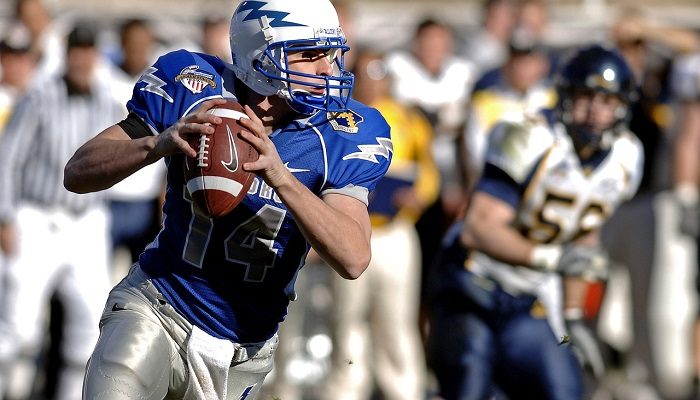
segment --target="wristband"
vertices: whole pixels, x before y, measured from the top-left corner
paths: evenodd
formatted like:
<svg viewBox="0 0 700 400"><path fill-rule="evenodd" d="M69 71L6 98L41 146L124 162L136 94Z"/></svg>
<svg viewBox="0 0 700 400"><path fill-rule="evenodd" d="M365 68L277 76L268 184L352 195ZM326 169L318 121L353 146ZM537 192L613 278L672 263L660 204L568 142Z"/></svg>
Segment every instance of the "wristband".
<svg viewBox="0 0 700 400"><path fill-rule="evenodd" d="M541 244L533 247L530 256L530 265L536 269L550 272L555 271L562 254L562 247L559 245L553 245Z"/></svg>

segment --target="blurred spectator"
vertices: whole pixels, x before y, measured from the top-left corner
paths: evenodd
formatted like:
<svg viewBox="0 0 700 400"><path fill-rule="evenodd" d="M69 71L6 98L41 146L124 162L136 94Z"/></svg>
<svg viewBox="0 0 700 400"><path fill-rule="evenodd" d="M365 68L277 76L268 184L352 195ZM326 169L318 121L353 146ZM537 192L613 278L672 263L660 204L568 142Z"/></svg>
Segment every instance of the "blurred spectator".
<svg viewBox="0 0 700 400"><path fill-rule="evenodd" d="M517 24L518 6L517 0L483 0L483 12L481 29L469 36L464 49L464 56L475 63L477 70L482 74L488 71L501 66L508 56L508 43Z"/></svg>
<svg viewBox="0 0 700 400"><path fill-rule="evenodd" d="M700 294L700 274L698 266L700 262L700 201L700 160L700 51L678 59L673 72L673 82L674 92L679 103L679 127L674 148L674 196L679 207L679 225L681 233L690 236L696 243L696 258L692 261L695 275L694 288ZM693 395L700 398L700 314L693 315L694 322L692 338L693 354Z"/></svg>
<svg viewBox="0 0 700 400"><path fill-rule="evenodd" d="M103 129L122 116L123 110L113 99L108 89L92 79L98 56L94 28L80 24L68 35L65 74L47 80L20 99L1 139L0 145L6 152L0 160L0 247L8 259L8 297L2 317L11 331L0 336L0 361L10 397L23 399L29 397L34 381L36 354L41 350L44 310L48 309L49 296L56 290L64 307L65 320L61 355L63 359L57 398L69 400L79 399L86 362L98 337L98 322L109 286L108 267L108 214L101 195L77 195L69 193L63 188L63 167L75 150L98 130Z"/></svg>
<svg viewBox="0 0 700 400"><path fill-rule="evenodd" d="M28 33L24 27L18 24L11 27L0 39L0 135L4 134L4 129L13 111L16 101L25 91L31 80L36 63L36 58L31 51ZM0 251L0 282L5 282L6 269L4 252ZM7 334L9 328L6 321L0 318L0 335ZM0 304L5 304L5 284L0 286ZM2 377L0 379L0 399L4 390Z"/></svg>
<svg viewBox="0 0 700 400"><path fill-rule="evenodd" d="M132 264L137 260L139 255L160 229L162 199L164 195L165 179L165 164L160 162L148 165L115 185L105 192L110 205L112 249L115 253L112 275L114 281L121 280ZM133 19L123 23L120 28L121 60L116 71L112 71L108 82L113 88L113 92L118 102L122 104L125 114L127 101L131 98L131 90L142 74L155 60L154 52L156 44L155 36L148 22L140 19ZM122 261L118 252L123 249L130 255Z"/></svg>
<svg viewBox="0 0 700 400"><path fill-rule="evenodd" d="M549 13L546 5L543 0L521 0L519 10L517 21L516 30L520 30L525 31L534 36L539 43L549 44L548 40L551 34L549 28Z"/></svg>
<svg viewBox="0 0 700 400"><path fill-rule="evenodd" d="M39 63L37 67L37 79L43 79L46 77L51 77L62 73L64 66L66 52L64 39L65 31L63 26L55 21L44 0L16 0L15 7L15 18L25 26L29 30L31 38L31 47L33 52L39 55Z"/></svg>
<svg viewBox="0 0 700 400"><path fill-rule="evenodd" d="M117 101L124 104L131 98L134 83L138 80L143 72L155 61L157 40L149 21L137 18L124 21L119 27L119 45L118 52L109 59L101 58L97 68L98 78L111 86L111 92Z"/></svg>
<svg viewBox="0 0 700 400"><path fill-rule="evenodd" d="M603 230L602 239L608 250L614 266L604 299L603 310L610 310L625 280L630 282L630 292L621 295L631 306L631 342L627 343L611 333L620 321L608 313L602 313L599 328L602 337L621 357L620 365L611 365L621 369L623 373L615 371L614 376L623 376L621 380L606 381L600 391L608 390L621 399L658 398L684 398L682 379L668 377L675 375L662 365L672 357L673 341L668 339L681 328L682 320L679 315L672 316L673 321L664 322L664 310L674 309L672 295L680 293L678 285L683 280L678 272L684 269L683 248L673 245L680 239L673 218L675 204L668 194L670 183L670 137L672 133L667 66L676 56L698 48L698 38L692 31L652 21L643 17L638 9L623 8L611 28L611 38L627 61L635 75L639 89L636 100L630 107L630 128L641 141L644 147L645 161L640 189L633 199L622 205ZM670 290L669 295L663 296L664 290Z"/></svg>
<svg viewBox="0 0 700 400"><path fill-rule="evenodd" d="M447 228L462 210L466 198L464 188L457 161L457 144L459 133L463 128L464 120L464 112L472 86L476 78L473 64L456 56L454 49L454 37L452 29L445 24L432 19L426 19L418 24L411 43L410 51L395 51L387 57L387 64L393 77L392 91L398 101L416 107L425 113L432 126L434 134L430 143L433 156L440 172L441 186L438 199L424 211L416 224L421 243L422 269L424 275L428 270L441 238ZM424 309L421 313L421 321L423 335L428 334ZM424 292L422 287L421 298Z"/></svg>
<svg viewBox="0 0 700 400"><path fill-rule="evenodd" d="M154 62L154 58L156 42L156 37L150 25L146 20L140 19L133 19L123 22L119 30L120 34L121 56L118 66L129 78L135 81L140 77L144 70Z"/></svg>
<svg viewBox="0 0 700 400"><path fill-rule="evenodd" d="M229 32L230 22L229 18L222 16L218 17L214 16L207 16L202 22L201 27L202 37L201 44L202 52L216 56L225 61L231 63L231 53L229 41Z"/></svg>
<svg viewBox="0 0 700 400"><path fill-rule="evenodd" d="M16 24L10 28L4 36L0 39L0 134L2 134L4 127L9 119L16 100L27 88L31 83L36 63L36 56L31 52L29 32L22 25Z"/></svg>
<svg viewBox="0 0 700 400"><path fill-rule="evenodd" d="M487 73L479 79L475 85L468 111L468 116L463 138L466 152L460 159L466 174L465 180L471 189L482 171L489 134L496 122L517 120L524 115L535 116L543 110L551 109L555 106L557 96L551 81L547 79L550 69L548 56L543 46L534 37L530 37L524 30L515 34L509 45L509 56L503 66Z"/></svg>
<svg viewBox="0 0 700 400"><path fill-rule="evenodd" d="M439 174L430 154L431 127L420 111L400 104L390 96L390 81L389 72L381 56L371 51L358 51L356 55L354 98L377 108L391 126L394 156L387 175L378 184L369 201L369 209L373 230L371 241L372 260L365 274L353 282L333 279L334 302L332 316L332 328L335 344L329 378L322 397L329 400L362 400L370 398L374 384L387 400L414 400L424 398L426 390L426 378L425 363L418 326L418 310L420 271L420 246L414 224L423 209L437 197L439 185Z"/></svg>

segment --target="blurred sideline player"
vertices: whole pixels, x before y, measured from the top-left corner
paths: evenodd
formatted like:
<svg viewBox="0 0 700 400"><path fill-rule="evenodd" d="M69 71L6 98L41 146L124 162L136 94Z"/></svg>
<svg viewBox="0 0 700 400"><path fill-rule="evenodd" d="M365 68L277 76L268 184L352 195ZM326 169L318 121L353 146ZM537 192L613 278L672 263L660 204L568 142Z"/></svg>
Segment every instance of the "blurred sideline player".
<svg viewBox="0 0 700 400"><path fill-rule="evenodd" d="M26 27L30 34L31 40L31 50L38 58L35 79L40 80L62 74L65 61L66 52L64 39L69 30L65 23L53 17L48 0L16 0L14 7L14 18Z"/></svg>
<svg viewBox="0 0 700 400"><path fill-rule="evenodd" d="M87 367L83 398L187 398L251 400L257 396L265 376L272 368L278 326L284 319L289 301L295 299L294 280L311 245L340 276L354 280L364 272L370 260L370 221L367 209L368 194L388 169L392 153L389 128L379 112L350 98L353 76L343 69L342 55L348 48L334 8L328 0L274 1L240 3L231 20L232 65L212 56L180 50L162 56L140 79L127 106L130 116L102 132L79 149L65 168L67 189L81 193L103 190L146 165L165 159L168 171L163 228L127 275L112 291L103 313L100 338ZM198 211L190 200L183 177L184 158L197 155L184 139L192 135L211 134L221 118L207 111L224 102L221 97L234 97L246 106L242 137L258 150L260 158L241 167L258 175L241 205L221 218L210 218ZM351 133L334 129L348 113L357 116L357 129Z"/></svg>
<svg viewBox="0 0 700 400"><path fill-rule="evenodd" d="M14 24L6 31L0 39L0 136L4 133L4 129L12 114L17 101L25 92L32 83L32 78L37 62L37 57L31 50L31 46L29 34L21 24ZM6 272L4 252L0 251L0 281L4 283L0 285L0 308L5 310L7 301L5 283L5 276ZM0 319L0 334L5 334L8 327L4 325L7 321ZM0 243L14 238L4 238L0 229ZM0 379L0 398L4 391L2 379Z"/></svg>
<svg viewBox="0 0 700 400"><path fill-rule="evenodd" d="M231 62L231 52L228 37L230 24L228 20L222 16L210 16L203 19L201 23L201 33L202 31L201 45L202 51L207 54L213 55L218 57L225 62Z"/></svg>
<svg viewBox="0 0 700 400"><path fill-rule="evenodd" d="M556 102L556 92L547 77L550 71L550 65L546 51L533 35L525 31L518 31L519 33L511 38L508 57L503 66L488 72L479 79L475 85L468 109L468 115L464 130L460 140L464 140L464 148L457 149L468 153L460 160L467 175L465 179L471 191L482 171L489 135L494 125L501 120L522 119L523 115L534 115L545 109L552 109Z"/></svg>
<svg viewBox="0 0 700 400"><path fill-rule="evenodd" d="M673 84L675 93L680 103L680 127L674 148L674 193L680 209L680 232L693 238L700 244L700 192L698 188L700 181L700 163L698 155L700 154L700 52L679 59L675 66ZM694 319L692 345L693 349L694 396L700 395L700 318L696 315ZM700 273L697 273L695 285L697 290L700 294ZM700 259L700 252L698 252L695 269L699 271Z"/></svg>
<svg viewBox="0 0 700 400"><path fill-rule="evenodd" d="M599 228L620 203L633 195L639 182L643 157L640 141L625 127L626 109L635 88L631 72L619 54L599 46L592 46L578 51L562 70L558 84L559 96L556 119L549 124L542 118L530 118L498 124L491 135L483 174L477 186L461 231L455 227L446 240L435 271L433 306L432 364L445 399L483 399L492 394L495 384L511 398L582 399L584 391L581 372L570 347L561 345L569 334L574 345L585 347L587 343L577 343L578 326L557 327L556 316L580 317L581 295L568 290L570 286L580 286L579 278L599 279L605 276L606 255L598 243ZM566 283L566 310L562 311L561 284Z"/></svg>
<svg viewBox="0 0 700 400"><path fill-rule="evenodd" d="M80 396L85 365L98 336L97 325L109 285L108 266L109 243L108 214L102 194L80 196L67 192L63 186L62 168L77 148L94 135L94 131L104 129L115 119L123 115L121 107L111 96L108 87L94 75L99 56L96 44L96 32L90 25L79 23L67 37L66 67L64 74L43 80L19 100L0 143L5 152L0 161L0 248L8 258L8 299L2 316L11 331L0 336L0 360L11 398L25 398L30 395L35 378L37 356L43 342L44 319L51 295L56 292L63 306L65 319L60 347L63 364L60 372L57 398L71 400Z"/></svg>
<svg viewBox="0 0 700 400"><path fill-rule="evenodd" d="M673 59L698 50L700 35L690 29L664 22L655 16L645 17L640 7L623 7L610 29L610 37L633 71L640 88L638 98L630 109L629 127L641 140L645 153L644 171L636 196L621 206L602 230L602 240L609 253L612 268L597 326L602 340L617 352L610 367L619 369L611 374L600 389L620 398L685 398L691 387L690 351L688 332L692 311L679 312L678 304L688 304L688 291L692 289L692 241L685 240L678 230L678 210L673 194L673 165L676 161L673 151L673 144L683 119L682 110L685 96L677 103L672 88L674 74L670 72ZM623 325L615 308L630 309ZM690 75L683 86L691 91L698 86Z"/></svg>
<svg viewBox="0 0 700 400"><path fill-rule="evenodd" d="M408 49L392 52L387 55L386 61L392 76L392 94L398 101L417 108L424 113L431 124L433 133L430 145L434 161L440 173L440 191L437 199L423 211L416 224L421 246L421 272L423 278L427 275L444 233L454 220L463 213L466 195L457 157L458 151L458 138L463 128L466 108L477 71L472 62L457 55L455 47L456 38L452 27L442 21L426 18L417 24ZM420 315L421 334L424 339L429 329L425 300L425 286L421 284L420 297Z"/></svg>
<svg viewBox="0 0 700 400"><path fill-rule="evenodd" d="M32 82L32 78L37 62L37 57L31 50L31 45L28 31L20 24L15 24L6 30L0 40L0 136L4 127L8 122L17 99L25 92Z"/></svg>
<svg viewBox="0 0 700 400"><path fill-rule="evenodd" d="M481 23L478 29L470 34L467 39L464 48L460 52L474 62L478 74L483 74L490 70L500 67L508 57L508 42L518 23L519 2L515 0L483 0L481 4Z"/></svg>
<svg viewBox="0 0 700 400"><path fill-rule="evenodd" d="M355 281L348 281L337 278L332 280L333 308L331 316L334 345L329 378L322 392L322 398L330 400L368 400L376 386L386 400L413 400L425 397L426 379L425 361L418 325L420 274L420 246L414 224L423 209L437 198L440 176L430 153L431 126L419 110L400 104L389 95L391 81L386 65L379 54L369 50L355 53L355 89L353 95L357 100L377 108L387 120L391 128L394 153L391 166L370 197L369 208L373 231L371 242L373 256L368 271ZM348 115L342 130L353 130L358 121L355 115Z"/></svg>

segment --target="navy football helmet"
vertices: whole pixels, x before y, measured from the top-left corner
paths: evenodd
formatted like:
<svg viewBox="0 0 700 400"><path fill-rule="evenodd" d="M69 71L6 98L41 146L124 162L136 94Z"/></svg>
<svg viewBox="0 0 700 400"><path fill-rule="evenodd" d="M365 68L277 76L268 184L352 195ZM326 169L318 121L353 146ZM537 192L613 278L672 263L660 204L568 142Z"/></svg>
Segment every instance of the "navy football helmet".
<svg viewBox="0 0 700 400"><path fill-rule="evenodd" d="M629 104L636 100L636 87L635 78L627 63L618 51L598 45L594 45L579 50L561 67L557 82L558 101L557 110L559 119L565 126L577 149L593 145L604 147L610 141L605 139L613 134L628 121L629 113ZM594 131L589 127L576 124L573 119L572 110L574 94L581 93L593 93L598 92L615 95L621 100L621 105L615 111L615 119L610 126L602 132Z"/></svg>

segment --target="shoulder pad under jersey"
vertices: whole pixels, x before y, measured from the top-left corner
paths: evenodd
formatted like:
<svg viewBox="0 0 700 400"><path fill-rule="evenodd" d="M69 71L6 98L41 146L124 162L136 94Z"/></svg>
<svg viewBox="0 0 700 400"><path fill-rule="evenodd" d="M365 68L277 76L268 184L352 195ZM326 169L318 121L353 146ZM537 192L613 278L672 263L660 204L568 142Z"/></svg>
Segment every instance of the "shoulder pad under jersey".
<svg viewBox="0 0 700 400"><path fill-rule="evenodd" d="M226 68L224 62L208 55L179 50L161 56L154 65L146 69L134 87L132 98L127 104L128 110L137 114L157 133L162 132L205 100L222 96L222 73Z"/></svg>
<svg viewBox="0 0 700 400"><path fill-rule="evenodd" d="M393 153L393 145L391 141L389 126L379 111L353 100L348 104L348 110L341 113L327 113L313 117L310 122L321 131L328 157L328 177L324 190L332 190L344 188L350 185L363 187L370 191L374 189L376 183L385 173L390 163Z"/></svg>
<svg viewBox="0 0 700 400"><path fill-rule="evenodd" d="M532 169L554 144L554 137L550 128L545 124L539 121L526 120L517 122L500 122L493 129L489 139L489 144L486 157L486 161L505 172L518 183L522 183L526 180Z"/></svg>

